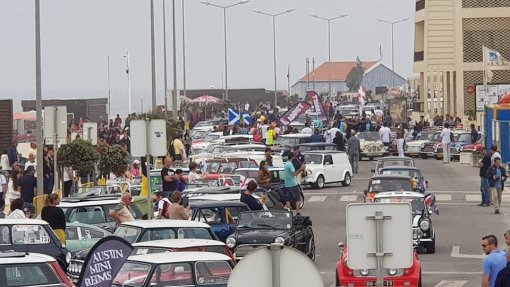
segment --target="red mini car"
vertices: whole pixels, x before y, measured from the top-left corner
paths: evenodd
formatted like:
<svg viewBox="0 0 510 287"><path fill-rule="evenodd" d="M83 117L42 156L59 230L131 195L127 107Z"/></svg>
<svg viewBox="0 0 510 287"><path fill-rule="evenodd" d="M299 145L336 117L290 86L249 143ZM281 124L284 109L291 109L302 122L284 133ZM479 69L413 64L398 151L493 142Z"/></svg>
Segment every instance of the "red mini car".
<svg viewBox="0 0 510 287"><path fill-rule="evenodd" d="M336 268L336 286L355 287L359 287L376 286L377 276L376 270L354 270L349 268L348 263L348 251L347 247L340 243L341 256ZM384 282L383 286L407 286L411 287L415 286L422 287L421 268L421 264L415 249L414 252L414 260L412 268L402 269L385 269Z"/></svg>

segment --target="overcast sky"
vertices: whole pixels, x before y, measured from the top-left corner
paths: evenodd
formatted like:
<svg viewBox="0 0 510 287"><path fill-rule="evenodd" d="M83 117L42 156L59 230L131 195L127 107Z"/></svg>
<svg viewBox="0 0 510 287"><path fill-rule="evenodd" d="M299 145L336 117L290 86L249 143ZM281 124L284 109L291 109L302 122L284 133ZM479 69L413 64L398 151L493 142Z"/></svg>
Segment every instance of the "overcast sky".
<svg viewBox="0 0 510 287"><path fill-rule="evenodd" d="M287 68L290 64L291 85L305 74L305 59L315 57L317 65L327 60L327 23L308 16L315 13L323 17L334 17L348 12L349 17L332 22L332 61L355 60L358 55L362 61L379 60L379 45L382 45L384 63L391 68L391 26L377 22L377 17L392 21L409 18L407 22L395 26L395 71L405 77L412 75L414 32L414 1L406 0L253 0L249 3L228 9L228 38L229 88L262 88L273 89L273 51L271 18L254 13L252 8L275 14L293 7L295 11L277 18L278 89L287 89ZM151 106L150 9L149 0L41 0L42 86L44 99L107 97L107 56L111 57L112 112L127 114L127 84L125 55L128 50L131 58L133 109L139 112L142 98L145 109ZM15 110L20 110L20 99L35 99L34 0L0 0L0 99L15 98ZM188 88L221 88L224 65L222 10L201 4L198 0L186 0L186 53ZM155 0L156 28L157 93L158 104L164 104L162 0ZM182 33L181 0L177 0L178 89L182 89ZM173 89L172 58L171 0L167 0L168 76L169 89ZM236 4L237 0L209 0L220 5Z"/></svg>

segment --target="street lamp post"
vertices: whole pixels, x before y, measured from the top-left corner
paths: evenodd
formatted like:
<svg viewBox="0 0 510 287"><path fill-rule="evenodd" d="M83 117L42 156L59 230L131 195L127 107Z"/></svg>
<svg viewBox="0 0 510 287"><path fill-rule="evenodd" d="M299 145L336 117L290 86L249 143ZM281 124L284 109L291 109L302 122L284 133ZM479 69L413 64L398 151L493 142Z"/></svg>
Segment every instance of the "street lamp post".
<svg viewBox="0 0 510 287"><path fill-rule="evenodd" d="M327 21L328 25L328 96L332 97L331 96L332 89L331 86L332 82L331 71L331 22L335 20L343 18L348 16L348 14L344 14L336 17L331 18L327 18L321 17L315 14L310 16L312 16L312 17L323 20Z"/></svg>
<svg viewBox="0 0 510 287"><path fill-rule="evenodd" d="M278 105L277 102L277 69L276 48L276 22L275 24L276 17L289 13L295 10L296 9L291 8L279 13L273 14L264 12L260 10L253 10L255 13L264 15L269 16L272 18L273 33L273 51L274 73L274 98L275 104L274 108L276 109Z"/></svg>
<svg viewBox="0 0 510 287"><path fill-rule="evenodd" d="M395 79L394 74L395 76L394 67L394 25L408 20L410 18L405 18L407 19L404 19L392 22L380 19L377 19L377 21L391 25L391 39L392 67L392 89L395 85L395 82L394 84Z"/></svg>
<svg viewBox="0 0 510 287"><path fill-rule="evenodd" d="M235 6L245 4L249 2L250 1L244 0L233 4L225 6L218 5L207 1L201 1L201 3L208 6L212 6L218 8L223 9L223 13L224 43L224 64L225 82L224 101L228 101L228 70L227 49L227 9Z"/></svg>

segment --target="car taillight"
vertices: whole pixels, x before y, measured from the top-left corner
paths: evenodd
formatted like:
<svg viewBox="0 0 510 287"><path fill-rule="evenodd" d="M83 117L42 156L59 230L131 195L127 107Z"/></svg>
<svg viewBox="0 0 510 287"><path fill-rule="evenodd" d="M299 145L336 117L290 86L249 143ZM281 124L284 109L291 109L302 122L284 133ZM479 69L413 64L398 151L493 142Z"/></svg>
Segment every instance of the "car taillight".
<svg viewBox="0 0 510 287"><path fill-rule="evenodd" d="M63 283L68 287L75 287L75 285L71 282L67 276L64 271L58 263L57 261L51 261L53 262L49 262L52 268L58 276L59 277L61 282Z"/></svg>

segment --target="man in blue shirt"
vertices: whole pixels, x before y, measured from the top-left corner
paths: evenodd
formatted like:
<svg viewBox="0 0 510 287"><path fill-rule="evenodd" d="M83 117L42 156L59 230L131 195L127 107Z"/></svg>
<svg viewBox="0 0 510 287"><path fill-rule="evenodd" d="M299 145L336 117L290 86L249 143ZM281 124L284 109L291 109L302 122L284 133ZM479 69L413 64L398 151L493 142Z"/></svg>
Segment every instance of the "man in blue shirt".
<svg viewBox="0 0 510 287"><path fill-rule="evenodd" d="M295 205L295 209L296 215L300 215L300 207L301 203L300 194L300 189L298 184L297 175L301 174L305 170L305 166L303 163L297 170L292 162L294 158L294 153L289 153L288 157L288 161L284 164L284 172L283 176L285 188L288 194L288 199L287 203L288 207L291 207L291 204Z"/></svg>
<svg viewBox="0 0 510 287"><path fill-rule="evenodd" d="M489 235L482 238L482 247L484 252L487 256L483 259L483 272L482 287L494 287L498 273L506 267L506 259L505 252L497 248L498 243L495 235Z"/></svg>

